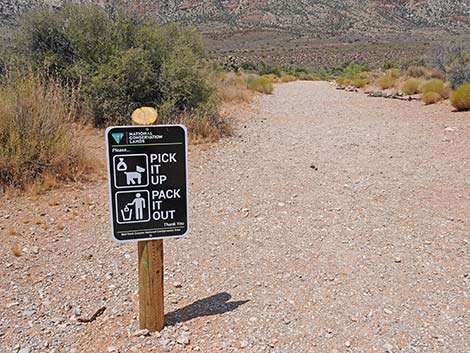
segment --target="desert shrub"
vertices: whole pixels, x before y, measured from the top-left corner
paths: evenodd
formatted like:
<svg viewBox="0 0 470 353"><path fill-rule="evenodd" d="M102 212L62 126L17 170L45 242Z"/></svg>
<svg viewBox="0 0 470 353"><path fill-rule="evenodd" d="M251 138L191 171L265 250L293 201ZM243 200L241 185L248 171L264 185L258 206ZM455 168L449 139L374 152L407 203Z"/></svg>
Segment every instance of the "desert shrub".
<svg viewBox="0 0 470 353"><path fill-rule="evenodd" d="M299 76L298 77L299 80L310 81L320 81L321 79L320 77L312 74L303 74Z"/></svg>
<svg viewBox="0 0 470 353"><path fill-rule="evenodd" d="M442 97L439 93L430 91L422 94L422 101L427 105L434 104L438 102L442 99Z"/></svg>
<svg viewBox="0 0 470 353"><path fill-rule="evenodd" d="M421 80L417 78L411 78L407 80L402 84L401 89L405 94L410 95L411 95L419 93L421 84Z"/></svg>
<svg viewBox="0 0 470 353"><path fill-rule="evenodd" d="M393 78L397 79L400 75L401 73L399 69L395 68L390 68L392 69L387 70L387 75Z"/></svg>
<svg viewBox="0 0 470 353"><path fill-rule="evenodd" d="M424 95L424 93L433 92L437 93L443 98L448 98L450 93L450 89L442 80L436 79L435 79L424 82L421 87L421 91Z"/></svg>
<svg viewBox="0 0 470 353"><path fill-rule="evenodd" d="M248 72L256 72L257 70L257 65L255 63L251 62L242 62L240 65L240 69L241 69Z"/></svg>
<svg viewBox="0 0 470 353"><path fill-rule="evenodd" d="M461 40L447 45L439 50L438 54L435 58L435 63L438 68L445 73L447 79L450 83L453 89L466 83L470 83L470 46L467 41Z"/></svg>
<svg viewBox="0 0 470 353"><path fill-rule="evenodd" d="M392 88L394 87L397 79L391 76L386 75L377 79L376 84L382 89L387 89Z"/></svg>
<svg viewBox="0 0 470 353"><path fill-rule="evenodd" d="M367 84L367 80L365 79L361 79L357 78L359 79L354 79L353 82L353 86L357 88L362 88L366 86Z"/></svg>
<svg viewBox="0 0 470 353"><path fill-rule="evenodd" d="M103 125L128 121L131 111L139 106L153 106L159 108L162 121L171 121L180 115L187 114L192 117L198 114L209 116L216 115L217 101L215 86L211 81L209 73L209 66L205 57L202 36L193 29L175 24L161 26L154 23L136 23L124 16L117 14L108 14L99 6L68 3L59 10L47 9L33 12L24 18L17 36L15 50L18 55L27 58L32 67L40 71L46 70L56 75L65 83L81 83L85 99L92 109L95 125Z"/></svg>
<svg viewBox="0 0 470 353"><path fill-rule="evenodd" d="M357 75L361 73L370 71L370 69L367 65L363 65L355 63L351 63L346 66L347 67L342 68L342 76L347 77L345 78L351 79L355 78Z"/></svg>
<svg viewBox="0 0 470 353"><path fill-rule="evenodd" d="M277 75L271 74L266 74L268 75L263 75L262 77L267 79L268 80L273 83L276 83L280 81L279 77Z"/></svg>
<svg viewBox="0 0 470 353"><path fill-rule="evenodd" d="M407 76L418 78L423 77L427 77L427 68L423 66L418 66L412 65L407 68L406 73Z"/></svg>
<svg viewBox="0 0 470 353"><path fill-rule="evenodd" d="M247 79L247 86L250 90L260 92L260 93L271 94L273 91L273 86L271 82L267 79L262 77L256 76L249 76Z"/></svg>
<svg viewBox="0 0 470 353"><path fill-rule="evenodd" d="M253 95L251 91L247 87L245 78L243 76L232 73L222 73L215 78L217 89L218 94L221 100L225 102L246 102L250 101Z"/></svg>
<svg viewBox="0 0 470 353"><path fill-rule="evenodd" d="M18 81L5 83L0 89L0 188L9 187L24 188L33 182L41 182L45 177L63 180L75 180L87 175L93 169L90 161L86 159L79 143L80 139L75 136L80 127L74 122L77 118L77 110L78 92L71 88L63 88L59 82L51 80L45 80L31 75Z"/></svg>
<svg viewBox="0 0 470 353"><path fill-rule="evenodd" d="M438 69L425 67L426 66L420 66L412 65L408 67L406 71L406 75L410 77L420 78L433 79L433 78L438 79L444 79L444 73Z"/></svg>
<svg viewBox="0 0 470 353"><path fill-rule="evenodd" d="M386 71L390 69L399 69L400 65L397 63L387 62L383 64L382 69L382 70Z"/></svg>
<svg viewBox="0 0 470 353"><path fill-rule="evenodd" d="M451 96L451 103L456 109L460 111L463 110L469 110L470 108L470 84L466 84L459 87L455 90Z"/></svg>
<svg viewBox="0 0 470 353"><path fill-rule="evenodd" d="M344 85L344 80L345 82L346 78L342 76L338 77L337 76L336 80L335 80L338 85Z"/></svg>
<svg viewBox="0 0 470 353"><path fill-rule="evenodd" d="M291 75L284 75L280 77L280 82L286 83L289 82L295 81L298 79L295 76Z"/></svg>

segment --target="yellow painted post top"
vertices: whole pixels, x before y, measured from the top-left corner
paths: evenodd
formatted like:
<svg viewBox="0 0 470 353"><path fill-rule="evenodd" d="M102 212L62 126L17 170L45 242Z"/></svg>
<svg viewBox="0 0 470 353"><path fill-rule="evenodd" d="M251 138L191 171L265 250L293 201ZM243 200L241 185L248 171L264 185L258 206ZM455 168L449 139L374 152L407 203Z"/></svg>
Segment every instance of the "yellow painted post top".
<svg viewBox="0 0 470 353"><path fill-rule="evenodd" d="M156 121L158 117L158 113L156 109L151 107L142 107L135 110L134 111L131 116L133 122L138 125L150 125L156 122Z"/></svg>

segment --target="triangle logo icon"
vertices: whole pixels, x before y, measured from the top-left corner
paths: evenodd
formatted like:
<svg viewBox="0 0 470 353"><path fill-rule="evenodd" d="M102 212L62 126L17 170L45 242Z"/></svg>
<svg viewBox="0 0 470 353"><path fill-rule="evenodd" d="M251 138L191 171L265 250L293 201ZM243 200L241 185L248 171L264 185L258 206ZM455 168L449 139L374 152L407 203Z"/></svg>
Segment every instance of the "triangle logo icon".
<svg viewBox="0 0 470 353"><path fill-rule="evenodd" d="M115 140L117 144L119 144L124 136L124 133L113 133L112 136L114 140Z"/></svg>

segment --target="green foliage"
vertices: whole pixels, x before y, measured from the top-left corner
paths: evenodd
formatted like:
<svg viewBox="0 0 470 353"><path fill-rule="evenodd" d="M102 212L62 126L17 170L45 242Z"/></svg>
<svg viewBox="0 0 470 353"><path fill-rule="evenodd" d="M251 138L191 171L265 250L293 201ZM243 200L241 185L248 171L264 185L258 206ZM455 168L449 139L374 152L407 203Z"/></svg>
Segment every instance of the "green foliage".
<svg viewBox="0 0 470 353"><path fill-rule="evenodd" d="M421 80L416 78L411 78L407 80L402 84L401 89L405 94L410 95L416 94L419 93L421 84Z"/></svg>
<svg viewBox="0 0 470 353"><path fill-rule="evenodd" d="M388 75L386 75L377 79L376 84L382 89L389 89L394 87L395 86L396 78Z"/></svg>
<svg viewBox="0 0 470 353"><path fill-rule="evenodd" d="M368 82L367 81L366 79L362 79L358 78L353 80L352 83L355 88L362 88L366 86Z"/></svg>
<svg viewBox="0 0 470 353"><path fill-rule="evenodd" d="M470 110L470 84L466 84L459 87L455 90L451 96L451 103L457 110L461 111L466 110Z"/></svg>
<svg viewBox="0 0 470 353"><path fill-rule="evenodd" d="M47 70L65 83L81 83L86 101L92 107L95 125L129 122L130 113L139 106L153 106L159 108L163 121L175 120L181 115L203 114L209 116L216 115L217 103L215 88L210 79L209 68L205 56L202 38L195 30L175 24L160 26L154 23L136 23L121 14L110 15L98 6L68 3L59 10L43 10L28 14L21 22L21 26L17 36L15 56L27 62L20 64L10 61L11 66L30 66L39 71Z"/></svg>
<svg viewBox="0 0 470 353"><path fill-rule="evenodd" d="M370 69L367 65L363 65L355 63L351 63L341 69L341 76L343 76L348 79L352 79L356 78L357 75L361 73L370 71Z"/></svg>
<svg viewBox="0 0 470 353"><path fill-rule="evenodd" d="M442 80L437 79L433 79L433 80L426 81L422 86L420 91L424 94L430 92L434 92L438 94L443 98L447 98L449 95L449 89Z"/></svg>
<svg viewBox="0 0 470 353"><path fill-rule="evenodd" d="M288 75L285 75L281 76L280 81L284 83L292 82L297 80L297 77L296 76L287 74Z"/></svg>
<svg viewBox="0 0 470 353"><path fill-rule="evenodd" d="M254 76L249 76L247 79L247 87L251 90L256 91L261 93L270 94L273 92L273 86L270 80L264 77Z"/></svg>
<svg viewBox="0 0 470 353"><path fill-rule="evenodd" d="M245 71L248 72L256 72L257 70L257 65L255 63L251 62L244 62L240 64L240 68Z"/></svg>
<svg viewBox="0 0 470 353"><path fill-rule="evenodd" d="M387 71L391 69L399 69L400 67L401 66L397 63L387 62L383 64L382 69L383 71Z"/></svg>
<svg viewBox="0 0 470 353"><path fill-rule="evenodd" d="M442 101L442 97L439 93L430 91L422 94L422 101L427 105L438 103L441 99Z"/></svg>

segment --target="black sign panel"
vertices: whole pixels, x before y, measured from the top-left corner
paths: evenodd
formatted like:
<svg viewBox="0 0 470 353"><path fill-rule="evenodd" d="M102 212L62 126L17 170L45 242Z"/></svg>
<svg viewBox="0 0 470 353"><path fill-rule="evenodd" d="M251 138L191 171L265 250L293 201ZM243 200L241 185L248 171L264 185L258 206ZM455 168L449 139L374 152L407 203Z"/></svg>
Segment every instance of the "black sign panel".
<svg viewBox="0 0 470 353"><path fill-rule="evenodd" d="M153 126L132 126L110 127L106 131L108 174L110 194L111 219L114 239L118 241L134 241L181 237L188 234L188 188L187 165L187 137L186 128L181 125L155 125Z"/></svg>

